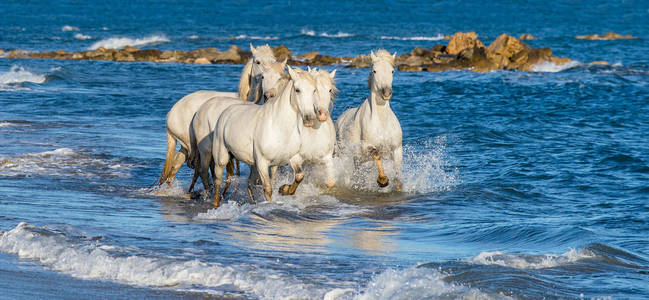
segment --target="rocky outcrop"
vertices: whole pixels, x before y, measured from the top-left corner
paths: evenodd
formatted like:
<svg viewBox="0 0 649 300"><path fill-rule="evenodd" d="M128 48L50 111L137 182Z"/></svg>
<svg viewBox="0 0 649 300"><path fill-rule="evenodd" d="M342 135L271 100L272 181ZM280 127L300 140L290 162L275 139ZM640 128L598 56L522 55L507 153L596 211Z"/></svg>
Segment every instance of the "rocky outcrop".
<svg viewBox="0 0 649 300"><path fill-rule="evenodd" d="M521 40L534 40L537 38L531 34L527 33L525 34L521 34L518 39Z"/></svg>
<svg viewBox="0 0 649 300"><path fill-rule="evenodd" d="M532 48L521 40L506 34L500 35L487 47L479 40L475 32L460 32L449 37L448 45L438 44L430 48L416 47L410 52L402 53L395 58L395 65L399 70L412 72L419 71L436 72L450 70L466 69L477 72L512 69L522 71L532 71L535 65L546 63L560 65L570 62L569 58L554 57L550 48ZM189 51L173 50L141 49L126 45L123 49L106 49L102 47L95 50L68 52L64 50L36 52L30 52L23 50L0 51L0 57L17 58L64 59L87 60L109 60L121 62L151 61L156 62L173 62L191 64L245 64L252 52L233 46L224 51L213 48L203 48ZM339 57L325 55L315 51L296 56L283 44L272 49L278 61L287 60L290 65L306 65L319 66L335 64L345 64L350 68L369 68L371 59L367 54L354 57ZM522 35L527 39L530 35Z"/></svg>
<svg viewBox="0 0 649 300"><path fill-rule="evenodd" d="M639 38L628 34L627 35L623 35L612 32L609 32L605 34L601 34L579 35L574 37L578 39L597 40L609 40L628 39L637 39Z"/></svg>

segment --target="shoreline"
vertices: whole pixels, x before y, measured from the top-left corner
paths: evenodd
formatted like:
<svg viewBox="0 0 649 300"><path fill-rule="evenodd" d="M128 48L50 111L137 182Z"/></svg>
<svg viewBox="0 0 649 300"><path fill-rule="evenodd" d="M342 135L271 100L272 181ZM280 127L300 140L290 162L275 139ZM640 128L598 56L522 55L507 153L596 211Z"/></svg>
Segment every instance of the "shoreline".
<svg viewBox="0 0 649 300"><path fill-rule="evenodd" d="M498 70L534 71L536 66L545 64L564 65L573 61L569 58L553 56L551 48L533 48L522 40L536 39L532 34L524 34L517 38L504 33L499 36L488 46L478 39L475 32L459 32L447 37L448 44L438 44L430 48L415 47L410 53L403 53L395 58L395 65L400 71L415 72L438 72L452 70L467 70L475 72L488 72ZM102 47L92 50L69 52L64 50L35 52L17 49L6 52L0 48L0 58L19 59L56 59L79 60L102 60L120 62L148 62L165 63L172 62L188 64L245 64L251 56L251 52L233 45L223 52L215 48L201 48L189 51L175 50L141 49L129 46L119 49L107 49ZM288 64L294 66L321 66L341 64L348 68L369 68L369 55L358 55L354 57L328 56L315 51L297 55L283 45L272 48L278 61L286 59ZM604 61L597 61L593 64L609 64ZM595 35L599 38L605 35Z"/></svg>

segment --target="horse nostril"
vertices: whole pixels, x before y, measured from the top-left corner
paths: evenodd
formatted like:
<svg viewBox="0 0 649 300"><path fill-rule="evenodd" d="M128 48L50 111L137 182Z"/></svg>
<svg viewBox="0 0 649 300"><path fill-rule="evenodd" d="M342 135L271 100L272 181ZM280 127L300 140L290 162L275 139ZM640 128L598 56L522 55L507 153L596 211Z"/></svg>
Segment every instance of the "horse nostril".
<svg viewBox="0 0 649 300"><path fill-rule="evenodd" d="M327 110L323 109L319 109L318 112L318 120L321 122L323 122L327 120L328 115Z"/></svg>

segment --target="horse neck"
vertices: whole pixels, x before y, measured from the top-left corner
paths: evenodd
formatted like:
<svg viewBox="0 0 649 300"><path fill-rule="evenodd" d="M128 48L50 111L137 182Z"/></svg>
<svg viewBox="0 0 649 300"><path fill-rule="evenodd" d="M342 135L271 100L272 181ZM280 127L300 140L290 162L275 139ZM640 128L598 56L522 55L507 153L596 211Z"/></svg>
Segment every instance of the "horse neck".
<svg viewBox="0 0 649 300"><path fill-rule="evenodd" d="M296 129L299 117L297 108L291 103L291 99L293 87L293 80L288 80L278 96L272 99L262 106L262 109L269 111L274 116L272 119L274 127L278 129L283 128Z"/></svg>
<svg viewBox="0 0 649 300"><path fill-rule="evenodd" d="M373 116L383 116L387 113L391 111L390 101L383 100L382 96L377 89L371 88L370 96L368 100L372 117Z"/></svg>

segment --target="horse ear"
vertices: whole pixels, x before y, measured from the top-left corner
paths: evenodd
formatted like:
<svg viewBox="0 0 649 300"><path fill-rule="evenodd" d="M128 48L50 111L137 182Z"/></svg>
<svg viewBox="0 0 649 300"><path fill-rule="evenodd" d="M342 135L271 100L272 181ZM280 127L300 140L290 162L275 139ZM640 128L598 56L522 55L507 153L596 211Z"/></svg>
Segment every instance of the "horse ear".
<svg viewBox="0 0 649 300"><path fill-rule="evenodd" d="M394 52L392 56L394 57L392 58L396 58L397 52Z"/></svg>
<svg viewBox="0 0 649 300"><path fill-rule="evenodd" d="M252 44L251 42L250 45L250 49L253 55L255 55L256 50Z"/></svg>
<svg viewBox="0 0 649 300"><path fill-rule="evenodd" d="M372 49L370 53L370 57L373 61L376 57L374 53Z"/></svg>
<svg viewBox="0 0 649 300"><path fill-rule="evenodd" d="M286 67L288 58L286 58L281 62L281 67L283 71L285 67Z"/></svg>
<svg viewBox="0 0 649 300"><path fill-rule="evenodd" d="M330 77L333 79L334 79L337 69L335 69L330 73Z"/></svg>
<svg viewBox="0 0 649 300"><path fill-rule="evenodd" d="M289 66L287 66L287 69L289 74L291 78L291 79L295 80L297 77L298 76L296 71L292 68Z"/></svg>
<svg viewBox="0 0 649 300"><path fill-rule="evenodd" d="M310 72L311 72L311 70L310 66L307 66L307 71Z"/></svg>

